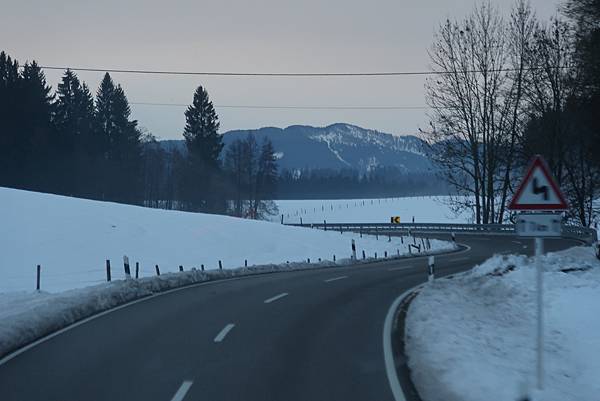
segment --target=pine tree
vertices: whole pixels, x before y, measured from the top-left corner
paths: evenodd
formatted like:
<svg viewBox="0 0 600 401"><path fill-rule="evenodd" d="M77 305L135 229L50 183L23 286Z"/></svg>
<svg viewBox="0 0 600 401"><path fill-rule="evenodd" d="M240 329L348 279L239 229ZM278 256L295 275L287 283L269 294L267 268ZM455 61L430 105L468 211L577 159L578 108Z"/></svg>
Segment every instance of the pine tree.
<svg viewBox="0 0 600 401"><path fill-rule="evenodd" d="M209 167L214 167L218 166L219 157L223 147L222 138L218 133L219 125L218 117L206 90L200 85L195 92L192 105L189 106L185 112L186 122L183 135L185 139L189 154L200 159L203 164Z"/></svg>
<svg viewBox="0 0 600 401"><path fill-rule="evenodd" d="M54 160L58 146L57 139L51 120L53 109L53 101L54 97L51 93L51 88L47 83L43 72L35 61L24 64L18 87L18 96L13 100L18 106L13 117L17 119L19 142L26 147L22 159L18 161L22 163L22 168L25 175L21 183L23 188L45 191L51 190L56 180L50 180L53 176Z"/></svg>
<svg viewBox="0 0 600 401"><path fill-rule="evenodd" d="M206 90L200 85L194 93L193 103L185 110L186 123L183 134L188 151L187 169L182 187L183 198L187 208L193 210L200 210L212 212L223 212L226 206L224 196L225 188L222 187L222 181L219 156L223 147L222 139L218 132L219 126L218 117Z"/></svg>
<svg viewBox="0 0 600 401"><path fill-rule="evenodd" d="M110 75L106 73L99 87L96 98L96 133L100 149L104 149L103 172L101 177L103 198L133 203L139 202L140 192L139 188L141 163L141 154L140 133L138 129L136 120L130 120L131 110L125 93L120 85L115 85Z"/></svg>
<svg viewBox="0 0 600 401"><path fill-rule="evenodd" d="M93 196L93 192L88 188L94 177L91 170L94 165L91 159L95 156L93 131L94 113L94 104L92 96L87 86L81 83L77 77L71 70L67 70L57 88L57 99L55 105L54 121L60 140L59 156L56 164L62 167L61 175L64 186L63 191L67 193L83 196Z"/></svg>

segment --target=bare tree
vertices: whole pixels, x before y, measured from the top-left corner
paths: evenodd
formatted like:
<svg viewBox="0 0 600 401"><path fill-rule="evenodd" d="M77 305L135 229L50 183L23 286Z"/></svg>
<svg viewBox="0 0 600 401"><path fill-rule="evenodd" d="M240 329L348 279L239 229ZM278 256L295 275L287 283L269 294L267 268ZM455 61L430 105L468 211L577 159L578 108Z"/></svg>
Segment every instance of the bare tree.
<svg viewBox="0 0 600 401"><path fill-rule="evenodd" d="M508 56L512 46L517 46L507 39L507 26L497 10L488 3L475 8L474 12L464 20L459 22L446 21L440 28L430 54L433 70L438 73L436 77L428 80L426 86L428 103L432 108L432 131L429 136L434 149L434 158L449 181L463 197L455 197L456 208L473 208L476 224L502 221L508 186L514 152L510 152L510 144L515 142L522 85L514 80L521 80L522 74L510 68L515 61ZM529 15L525 10L525 5L521 2L523 9L513 22L527 26Z"/></svg>

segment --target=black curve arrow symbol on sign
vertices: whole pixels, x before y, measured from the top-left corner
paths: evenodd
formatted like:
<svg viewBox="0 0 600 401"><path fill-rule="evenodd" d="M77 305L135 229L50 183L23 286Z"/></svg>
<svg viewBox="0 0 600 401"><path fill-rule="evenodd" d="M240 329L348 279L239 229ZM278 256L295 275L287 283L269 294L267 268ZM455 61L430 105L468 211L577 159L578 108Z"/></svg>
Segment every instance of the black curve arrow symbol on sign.
<svg viewBox="0 0 600 401"><path fill-rule="evenodd" d="M548 199L548 186L538 186L538 182L537 178L533 178L533 193L536 195L544 193L543 194L544 200L547 201Z"/></svg>

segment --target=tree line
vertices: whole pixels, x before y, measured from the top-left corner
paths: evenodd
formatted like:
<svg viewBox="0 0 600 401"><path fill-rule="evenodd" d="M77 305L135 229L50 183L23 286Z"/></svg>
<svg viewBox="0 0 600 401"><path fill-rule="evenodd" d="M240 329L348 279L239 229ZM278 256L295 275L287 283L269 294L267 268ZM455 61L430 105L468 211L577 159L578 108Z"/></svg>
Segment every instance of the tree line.
<svg viewBox="0 0 600 401"><path fill-rule="evenodd" d="M593 0L568 0L560 9L560 14L548 21L540 21L525 0L517 0L507 18L488 3L480 4L467 18L441 23L430 53L433 71L439 73L426 81L427 100L432 109L430 132L425 132L443 176L463 197L456 197L454 207L473 210L476 223L501 223L511 218L507 204L524 169L533 155L542 154L570 202L569 218L585 226L591 225L595 217L594 200L599 197L600 183L600 35L600 2Z"/></svg>
<svg viewBox="0 0 600 401"><path fill-rule="evenodd" d="M299 169L293 170L285 169L281 172L278 183L278 199L332 199L376 197L388 197L449 194L452 189L433 172L425 171L407 173L394 166L379 166L366 173L351 169Z"/></svg>
<svg viewBox="0 0 600 401"><path fill-rule="evenodd" d="M140 128L137 121L132 119L130 106L123 87L105 74L94 96L88 86L70 69L65 72L54 93L47 83L44 73L35 61L21 65L4 52L0 52L0 186L147 206L216 213L225 213L252 218L259 218L276 211L272 201L278 176L273 147L268 140L259 145L251 138L232 145L242 156L231 150L224 152L217 114L206 90L200 85L194 93L192 104L185 111L184 135L187 151L184 156L176 150L165 151L151 134Z"/></svg>

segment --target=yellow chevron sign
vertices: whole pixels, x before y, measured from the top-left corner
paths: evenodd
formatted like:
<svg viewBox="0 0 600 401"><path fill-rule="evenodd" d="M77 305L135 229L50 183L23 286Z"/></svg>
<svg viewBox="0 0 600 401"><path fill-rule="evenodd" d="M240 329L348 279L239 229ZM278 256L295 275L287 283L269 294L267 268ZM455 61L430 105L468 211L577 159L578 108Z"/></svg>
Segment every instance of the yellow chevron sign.
<svg viewBox="0 0 600 401"><path fill-rule="evenodd" d="M400 216L392 216L391 219L391 223L394 224L399 224L400 222Z"/></svg>

